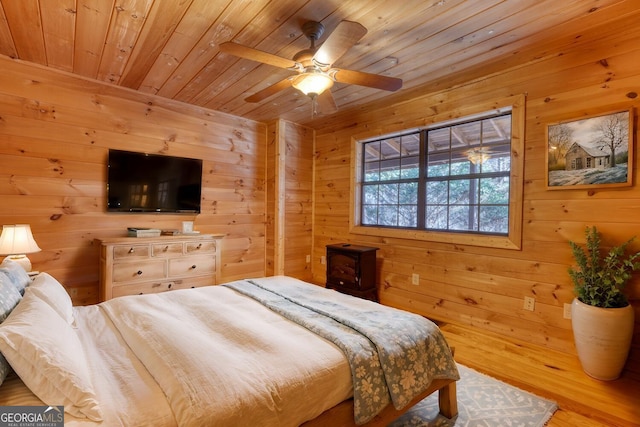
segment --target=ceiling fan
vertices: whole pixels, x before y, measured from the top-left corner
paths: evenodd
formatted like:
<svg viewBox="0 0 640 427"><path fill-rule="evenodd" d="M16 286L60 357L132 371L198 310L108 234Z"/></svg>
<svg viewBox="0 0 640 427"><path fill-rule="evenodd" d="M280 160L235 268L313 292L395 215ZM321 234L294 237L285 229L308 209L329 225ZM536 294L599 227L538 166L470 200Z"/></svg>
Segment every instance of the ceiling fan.
<svg viewBox="0 0 640 427"><path fill-rule="evenodd" d="M319 48L314 45L324 33L324 25L314 21L307 21L302 27L302 31L310 41L310 47L299 52L291 60L259 50L232 42L225 42L220 45L221 51L236 56L297 72L298 73L255 93L244 100L248 102L259 102L291 86L310 96L313 101L317 100L323 111L329 112L338 109L329 89L337 82L357 85L391 91L395 91L403 87L401 79L363 72L336 68L331 66L366 34L366 28L357 22L342 20Z"/></svg>

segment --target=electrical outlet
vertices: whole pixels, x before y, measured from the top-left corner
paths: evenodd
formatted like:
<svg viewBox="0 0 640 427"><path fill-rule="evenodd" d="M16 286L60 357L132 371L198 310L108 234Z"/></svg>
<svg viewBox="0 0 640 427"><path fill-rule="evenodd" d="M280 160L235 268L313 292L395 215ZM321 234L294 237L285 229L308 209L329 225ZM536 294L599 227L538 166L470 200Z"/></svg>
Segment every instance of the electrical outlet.
<svg viewBox="0 0 640 427"><path fill-rule="evenodd" d="M533 297L529 297L527 296L525 297L524 298L524 304L523 308L526 310L530 311L534 311L535 307L535 300Z"/></svg>
<svg viewBox="0 0 640 427"><path fill-rule="evenodd" d="M326 258L325 256L321 256L321 257L320 261L322 265L325 265L326 263Z"/></svg>
<svg viewBox="0 0 640 427"><path fill-rule="evenodd" d="M306 255L306 263L310 263L311 259L311 256L310 255Z"/></svg>
<svg viewBox="0 0 640 427"><path fill-rule="evenodd" d="M566 319L571 319L571 304L567 303L564 303L563 308L563 318Z"/></svg>
<svg viewBox="0 0 640 427"><path fill-rule="evenodd" d="M413 273L412 276L412 285L419 285L419 274L415 273Z"/></svg>

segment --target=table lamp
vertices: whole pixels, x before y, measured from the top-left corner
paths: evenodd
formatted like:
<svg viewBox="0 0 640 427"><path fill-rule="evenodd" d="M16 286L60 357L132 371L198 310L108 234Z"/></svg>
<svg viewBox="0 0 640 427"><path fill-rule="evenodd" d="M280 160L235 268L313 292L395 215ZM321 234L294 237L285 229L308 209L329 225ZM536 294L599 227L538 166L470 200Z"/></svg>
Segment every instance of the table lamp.
<svg viewBox="0 0 640 427"><path fill-rule="evenodd" d="M5 255L9 258L19 263L27 272L31 271L32 266L30 261L26 254L33 253L41 251L41 249L37 244L33 237L29 224L18 224L16 225L3 225L2 232L0 236L0 255Z"/></svg>

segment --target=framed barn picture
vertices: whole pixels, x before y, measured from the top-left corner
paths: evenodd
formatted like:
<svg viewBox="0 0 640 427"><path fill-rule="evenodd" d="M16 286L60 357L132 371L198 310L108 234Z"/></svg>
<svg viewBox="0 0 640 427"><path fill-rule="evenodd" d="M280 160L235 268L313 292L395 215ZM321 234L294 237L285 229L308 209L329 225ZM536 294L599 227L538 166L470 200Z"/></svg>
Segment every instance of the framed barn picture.
<svg viewBox="0 0 640 427"><path fill-rule="evenodd" d="M548 124L546 130L547 154L547 189L574 189L604 187L632 186L633 154L633 109L625 109L558 123Z"/></svg>

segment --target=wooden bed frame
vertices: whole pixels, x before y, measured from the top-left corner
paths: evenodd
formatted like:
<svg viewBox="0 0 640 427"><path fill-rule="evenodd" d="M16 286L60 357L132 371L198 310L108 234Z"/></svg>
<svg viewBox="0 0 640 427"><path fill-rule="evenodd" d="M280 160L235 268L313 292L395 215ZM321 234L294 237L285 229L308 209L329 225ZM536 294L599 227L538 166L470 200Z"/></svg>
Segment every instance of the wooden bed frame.
<svg viewBox="0 0 640 427"><path fill-rule="evenodd" d="M456 381L450 380L434 380L427 390L415 398L401 410L397 410L391 403L379 414L372 420L365 424L358 426L354 421L354 415L353 398L345 401L326 411L316 418L307 422L302 425L304 427L386 427L393 421L409 410L413 406L428 396L437 391L439 394L439 402L440 414L450 419L457 415L458 411L457 405L456 388Z"/></svg>

